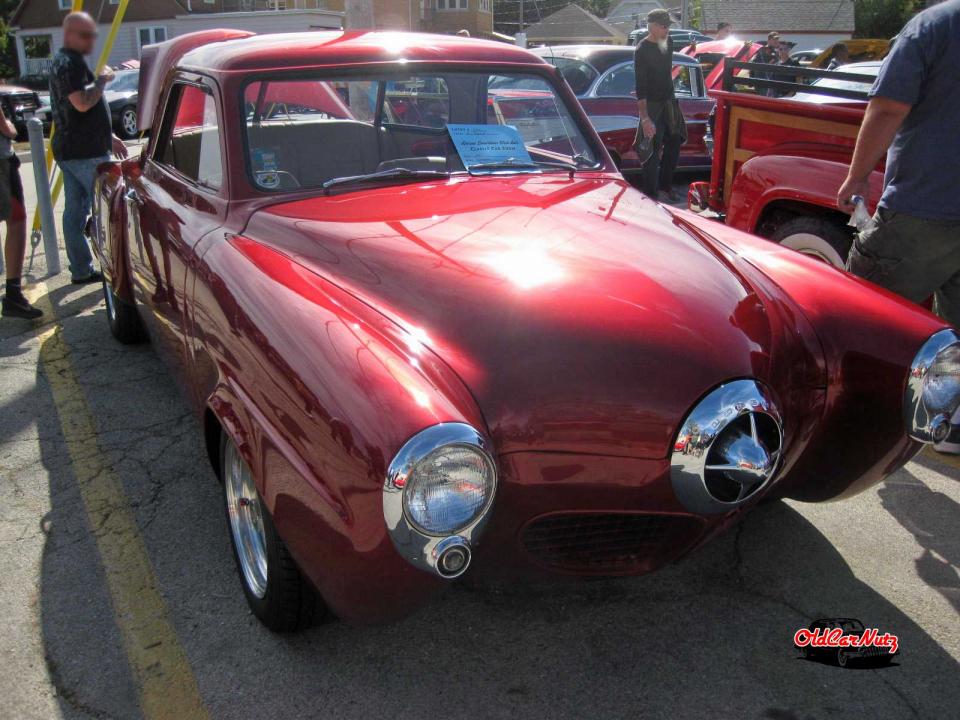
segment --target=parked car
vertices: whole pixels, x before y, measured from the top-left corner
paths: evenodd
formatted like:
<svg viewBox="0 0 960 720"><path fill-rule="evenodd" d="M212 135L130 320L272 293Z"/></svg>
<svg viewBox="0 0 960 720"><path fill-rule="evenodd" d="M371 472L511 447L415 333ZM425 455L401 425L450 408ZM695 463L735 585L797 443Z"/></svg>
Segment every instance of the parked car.
<svg viewBox="0 0 960 720"><path fill-rule="evenodd" d="M633 145L639 121L635 89L634 48L621 46L579 45L538 48L534 52L558 68L577 96L612 157L625 175L637 174L642 168ZM674 87L686 122L688 139L681 149L679 167L686 169L707 169L711 162L712 143L707 123L714 101L707 97L702 72L698 63L686 56L674 52Z"/></svg>
<svg viewBox="0 0 960 720"><path fill-rule="evenodd" d="M0 85L0 105L17 130L19 141L27 138L27 130L26 121L32 117L38 117L43 122L44 132L49 132L51 117L49 104L44 105L38 93L25 87L14 85Z"/></svg>
<svg viewBox="0 0 960 720"><path fill-rule="evenodd" d="M851 104L858 107L862 105L862 101L822 94L822 88L849 89L863 92L869 90L878 75L882 62L878 61L869 62L855 63L839 66L836 70L842 73L851 73L864 76L862 80L839 79L832 76L817 78L810 83L811 88L809 91L799 92L791 96L794 101L818 104Z"/></svg>
<svg viewBox="0 0 960 720"><path fill-rule="evenodd" d="M121 139L132 139L137 137L139 132L137 119L139 69L117 71L114 78L104 89L104 96L110 109L114 131Z"/></svg>
<svg viewBox="0 0 960 720"><path fill-rule="evenodd" d="M885 39L847 39L834 44L821 51L810 63L812 67L825 69L829 65L836 47L841 44L846 45L848 52L848 63L856 63L882 60L888 53L892 45L892 41Z"/></svg>
<svg viewBox="0 0 960 720"><path fill-rule="evenodd" d="M671 27L668 34L673 41L675 47L679 48L693 43L710 42L713 38L704 34L697 30L685 28L675 28ZM629 45L635 46L649 35L648 29L645 27L636 29L630 32L628 36Z"/></svg>
<svg viewBox="0 0 960 720"><path fill-rule="evenodd" d="M841 667L860 665L888 665L900 651L895 652L885 647L868 646L856 647L801 646L795 645L798 656L803 659L822 660L834 662ZM865 626L860 620L852 618L828 618L816 620L806 628L811 632L840 629L842 636L861 636L865 630Z"/></svg>
<svg viewBox="0 0 960 720"><path fill-rule="evenodd" d="M749 41L743 41L732 37L726 39L685 46L680 52L685 55L696 59L701 65L707 92L720 88L722 84L725 63L728 58L748 62L752 61L765 49L765 44Z"/></svg>
<svg viewBox="0 0 960 720"><path fill-rule="evenodd" d="M717 137L710 182L693 182L688 193L688 206L695 211L709 210L732 227L751 232L842 269L854 237L846 215L836 208L836 196L848 170L866 106L865 96L872 83L872 67L845 67L838 71L819 70L821 76L809 85L797 85L798 92L792 97L770 98L734 89L713 91L718 104L713 134ZM872 213L881 194L885 159L871 175L867 205Z"/></svg>
<svg viewBox="0 0 960 720"><path fill-rule="evenodd" d="M263 35L224 30L188 34L144 49L141 126L155 129L139 157L100 165L95 187L92 241L103 270L107 323L123 343L149 337L197 411L210 460L219 478L243 591L255 615L272 629L289 630L307 623L318 597L340 618L366 623L407 614L465 571L618 575L648 572L690 551L736 521L760 499L781 496L819 502L850 495L885 479L950 424L951 401L930 407L923 387L935 382L937 398L958 396L960 335L923 309L800 255L681 210L660 206L623 180L559 70L520 47L450 36L365 32ZM515 128L496 105L502 77L548 97Z"/></svg>
<svg viewBox="0 0 960 720"><path fill-rule="evenodd" d="M809 49L807 50L802 50L791 52L790 57L793 60L797 61L800 65L805 67L810 65L823 51L820 49Z"/></svg>

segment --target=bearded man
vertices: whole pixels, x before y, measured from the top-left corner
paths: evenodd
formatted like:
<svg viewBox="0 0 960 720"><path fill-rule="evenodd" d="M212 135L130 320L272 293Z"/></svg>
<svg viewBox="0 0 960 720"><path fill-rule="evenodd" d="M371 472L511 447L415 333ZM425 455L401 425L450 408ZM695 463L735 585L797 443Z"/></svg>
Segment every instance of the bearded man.
<svg viewBox="0 0 960 720"><path fill-rule="evenodd" d="M643 169L642 189L650 198L657 199L659 190L663 192L668 200L675 201L678 197L672 187L673 177L679 158L681 145L686 141L686 128L682 113L675 97L672 70L673 43L668 33L672 20L667 10L657 8L647 14L648 36L636 46L634 61L639 118L639 126L635 143L639 150L645 139L651 143L650 154Z"/></svg>

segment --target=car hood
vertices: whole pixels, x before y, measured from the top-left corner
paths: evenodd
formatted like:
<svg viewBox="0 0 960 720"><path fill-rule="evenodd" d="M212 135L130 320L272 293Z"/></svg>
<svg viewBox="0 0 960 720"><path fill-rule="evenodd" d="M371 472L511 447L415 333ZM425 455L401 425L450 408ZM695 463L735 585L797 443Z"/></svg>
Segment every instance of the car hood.
<svg viewBox="0 0 960 720"><path fill-rule="evenodd" d="M131 91L105 91L103 95L109 105L119 102L126 101L136 98L137 93L136 89Z"/></svg>
<svg viewBox="0 0 960 720"><path fill-rule="evenodd" d="M358 297L401 325L457 372L475 397L501 453L531 449L666 458L678 425L699 397L722 381L748 376L772 382L772 353L798 333L784 326L784 314L706 241L686 230L669 212L616 177L548 175L475 178L397 186L292 201L262 209L251 217L244 234L285 254Z"/></svg>

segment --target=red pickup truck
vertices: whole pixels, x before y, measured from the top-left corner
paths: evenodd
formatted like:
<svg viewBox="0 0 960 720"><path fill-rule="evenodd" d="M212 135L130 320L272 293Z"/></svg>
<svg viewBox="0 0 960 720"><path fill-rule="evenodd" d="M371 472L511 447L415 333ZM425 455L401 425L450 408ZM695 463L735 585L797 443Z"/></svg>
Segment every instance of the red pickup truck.
<svg viewBox="0 0 960 720"><path fill-rule="evenodd" d="M784 67L731 61L725 70L724 89L710 92L717 101L714 132L715 145L710 182L694 182L687 193L690 210L715 213L730 226L759 235L842 268L854 233L848 225L849 217L836 209L836 195L847 173L853 149L866 106L866 94L879 66L873 62L844 67L842 72L793 67ZM871 174L868 207L872 212L882 188L883 163ZM771 90L777 94L792 93L790 97L767 97L756 92ZM809 84L798 83L800 77L814 80ZM754 92L737 91L741 85Z"/></svg>

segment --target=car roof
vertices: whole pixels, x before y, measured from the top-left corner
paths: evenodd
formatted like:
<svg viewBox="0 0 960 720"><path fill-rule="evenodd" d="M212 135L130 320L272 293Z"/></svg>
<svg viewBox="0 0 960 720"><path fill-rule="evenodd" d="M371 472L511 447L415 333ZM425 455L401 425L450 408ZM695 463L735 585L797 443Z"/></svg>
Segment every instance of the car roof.
<svg viewBox="0 0 960 720"><path fill-rule="evenodd" d="M612 66L631 59L635 53L635 46L585 45L568 45L564 46L548 46L531 49L534 53L543 58L554 56L568 58L575 58L587 62L600 72L603 72ZM673 52L673 64L694 65L698 64L695 59L677 52Z"/></svg>
<svg viewBox="0 0 960 720"><path fill-rule="evenodd" d="M707 53L716 53L730 56L736 54L743 46L745 42L750 42L734 37L730 37L722 40L715 40L696 44L696 54ZM750 43L758 45L760 43Z"/></svg>
<svg viewBox="0 0 960 720"><path fill-rule="evenodd" d="M503 63L533 65L541 65L546 62L529 51L510 44L455 36L419 33L361 31L315 31L296 33L256 35L203 45L184 54L177 65L182 68L224 72L281 69L312 68L343 65L398 62Z"/></svg>
<svg viewBox="0 0 960 720"><path fill-rule="evenodd" d="M875 60L847 64L838 66L837 71L857 74L872 75L876 73L882 65L882 61Z"/></svg>

